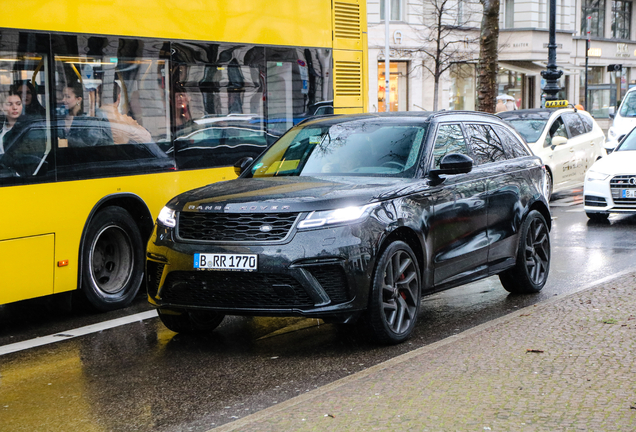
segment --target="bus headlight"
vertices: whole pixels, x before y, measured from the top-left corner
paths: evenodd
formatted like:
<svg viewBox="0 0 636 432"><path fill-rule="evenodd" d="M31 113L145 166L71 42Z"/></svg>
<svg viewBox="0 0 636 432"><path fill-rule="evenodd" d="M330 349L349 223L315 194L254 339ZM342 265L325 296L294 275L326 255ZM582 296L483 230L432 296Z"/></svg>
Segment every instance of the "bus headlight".
<svg viewBox="0 0 636 432"><path fill-rule="evenodd" d="M172 228L176 227L176 212L168 207L163 207L158 216L157 221L167 227Z"/></svg>

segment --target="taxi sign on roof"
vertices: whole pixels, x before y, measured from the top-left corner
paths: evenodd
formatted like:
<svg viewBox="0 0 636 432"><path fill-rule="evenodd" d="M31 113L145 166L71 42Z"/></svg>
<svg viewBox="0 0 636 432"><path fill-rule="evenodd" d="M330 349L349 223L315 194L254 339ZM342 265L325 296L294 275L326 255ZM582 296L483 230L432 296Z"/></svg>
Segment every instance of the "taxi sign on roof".
<svg viewBox="0 0 636 432"><path fill-rule="evenodd" d="M570 101L566 100L555 100L553 101L545 101L545 108L563 108L568 106Z"/></svg>

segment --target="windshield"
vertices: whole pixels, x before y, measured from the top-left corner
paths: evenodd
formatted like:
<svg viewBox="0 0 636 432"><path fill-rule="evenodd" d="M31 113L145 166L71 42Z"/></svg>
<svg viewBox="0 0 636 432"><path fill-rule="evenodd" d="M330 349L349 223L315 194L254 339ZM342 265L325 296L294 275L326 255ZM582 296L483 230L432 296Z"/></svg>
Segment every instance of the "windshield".
<svg viewBox="0 0 636 432"><path fill-rule="evenodd" d="M636 117L636 92L629 92L625 97L620 107L620 115L623 117Z"/></svg>
<svg viewBox="0 0 636 432"><path fill-rule="evenodd" d="M353 121L331 125L308 125L291 129L253 164L251 171L251 177L336 175L413 177L426 131L426 124L398 124L379 120L374 122L370 121Z"/></svg>
<svg viewBox="0 0 636 432"><path fill-rule="evenodd" d="M548 120L538 119L524 119L510 120L506 119L506 121L513 125L513 126L524 138L528 143L532 143L537 142Z"/></svg>
<svg viewBox="0 0 636 432"><path fill-rule="evenodd" d="M619 146L615 151L631 151L636 150L636 134L632 132L623 139Z"/></svg>

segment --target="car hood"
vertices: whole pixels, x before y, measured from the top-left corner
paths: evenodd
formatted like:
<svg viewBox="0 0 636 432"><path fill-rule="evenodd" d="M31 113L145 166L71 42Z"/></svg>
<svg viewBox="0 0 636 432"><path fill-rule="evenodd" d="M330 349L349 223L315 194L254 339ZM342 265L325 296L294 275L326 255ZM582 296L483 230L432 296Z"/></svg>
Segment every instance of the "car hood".
<svg viewBox="0 0 636 432"><path fill-rule="evenodd" d="M636 174L636 150L632 150L628 151L622 151L614 152L594 163L590 169L597 172L613 175L620 174Z"/></svg>
<svg viewBox="0 0 636 432"><path fill-rule="evenodd" d="M613 119L612 127L617 138L630 132L636 125L636 117L623 117L618 115Z"/></svg>
<svg viewBox="0 0 636 432"><path fill-rule="evenodd" d="M277 177L275 178L248 178L215 183L183 193L172 199L168 204L172 208L179 211L223 212L228 213L256 212L261 213L294 212L325 210L358 205L394 198L428 188L428 180L366 177Z"/></svg>

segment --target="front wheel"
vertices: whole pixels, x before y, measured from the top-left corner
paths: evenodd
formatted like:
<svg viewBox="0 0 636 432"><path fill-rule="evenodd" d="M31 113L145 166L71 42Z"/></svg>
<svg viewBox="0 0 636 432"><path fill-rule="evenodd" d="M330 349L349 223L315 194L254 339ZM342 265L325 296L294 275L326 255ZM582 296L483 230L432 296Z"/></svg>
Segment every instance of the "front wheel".
<svg viewBox="0 0 636 432"><path fill-rule="evenodd" d="M210 332L220 325L226 315L220 313L207 311L178 311L158 309L158 315L162 322L168 329L178 333L193 333Z"/></svg>
<svg viewBox="0 0 636 432"><path fill-rule="evenodd" d="M81 288L84 295L89 304L98 310L107 311L124 307L131 303L138 291L142 281L144 264L143 255L144 248L139 230L131 215L124 208L112 206L99 211L92 219L87 229L82 252L82 281Z"/></svg>
<svg viewBox="0 0 636 432"><path fill-rule="evenodd" d="M520 232L520 237L515 266L499 275L500 280L504 288L511 293L535 293L540 291L546 283L549 271L551 257L549 232L547 224L540 212L533 210L528 215L522 225Z"/></svg>
<svg viewBox="0 0 636 432"><path fill-rule="evenodd" d="M411 248L405 243L401 241L395 241L384 250L378 260L374 271L369 306L365 317L372 337L376 342L391 344L401 343L410 337L415 325L419 311L421 294L421 278L417 260Z"/></svg>

